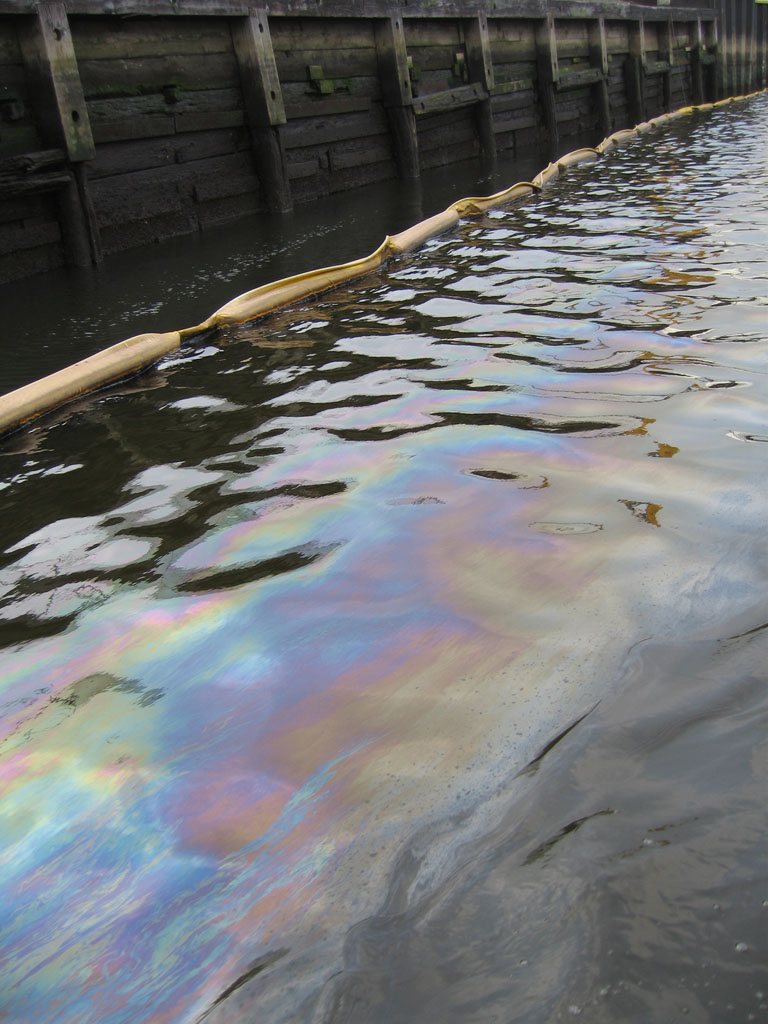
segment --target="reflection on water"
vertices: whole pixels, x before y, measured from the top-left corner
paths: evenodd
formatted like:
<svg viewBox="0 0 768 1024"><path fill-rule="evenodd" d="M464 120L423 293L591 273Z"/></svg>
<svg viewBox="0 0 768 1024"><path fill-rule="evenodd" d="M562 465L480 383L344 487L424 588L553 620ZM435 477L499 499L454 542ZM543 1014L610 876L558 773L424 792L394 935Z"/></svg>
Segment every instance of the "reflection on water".
<svg viewBox="0 0 768 1024"><path fill-rule="evenodd" d="M754 1019L766 1012L764 798L766 495L763 479L768 215L765 97L634 142L597 165L571 174L529 204L469 223L374 276L259 323L210 335L148 374L6 443L3 459L0 609L3 1020L68 1023L213 1021L472 1021Z"/></svg>

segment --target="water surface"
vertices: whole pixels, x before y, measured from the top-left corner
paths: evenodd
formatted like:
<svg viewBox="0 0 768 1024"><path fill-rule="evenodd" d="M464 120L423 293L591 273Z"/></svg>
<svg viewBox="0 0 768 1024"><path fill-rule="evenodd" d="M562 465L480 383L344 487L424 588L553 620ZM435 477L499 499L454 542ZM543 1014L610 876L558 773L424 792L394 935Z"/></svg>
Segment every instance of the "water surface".
<svg viewBox="0 0 768 1024"><path fill-rule="evenodd" d="M375 275L258 323L206 336L144 376L6 441L2 456L0 590L2 910L0 1020L74 1024L250 1020L277 1022L558 1021L758 1020L767 1014L765 813L766 621L765 355L768 330L768 100L763 97L641 137L594 166L570 173L532 202L467 223Z"/></svg>

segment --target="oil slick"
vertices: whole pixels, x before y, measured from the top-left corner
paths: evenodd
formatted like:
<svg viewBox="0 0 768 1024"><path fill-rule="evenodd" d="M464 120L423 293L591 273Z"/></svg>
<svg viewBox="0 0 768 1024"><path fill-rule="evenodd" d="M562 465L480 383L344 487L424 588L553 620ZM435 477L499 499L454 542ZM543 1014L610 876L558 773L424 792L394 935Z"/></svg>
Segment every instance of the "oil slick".
<svg viewBox="0 0 768 1024"><path fill-rule="evenodd" d="M1 492L3 530L0 668L5 1017L12 1022L99 1024L350 1019L361 1004L370 1022L420 1014L441 971L440 937L425 951L430 919L461 922L459 940L514 983L521 1015L568 993L531 956L537 923L566 913L570 892L545 883L551 862L565 856L571 896L585 892L569 850L594 841L624 865L671 849L660 842L693 827L681 813L628 830L603 770L617 730L628 729L627 774L665 733L633 687L646 678L657 705L686 732L664 675L727 635L761 639L754 610L765 597L765 496L757 466L763 434L765 339L728 340L720 302L750 306L766 275L765 248L755 240L757 179L739 176L768 120L763 98L739 114L714 113L716 132L688 125L685 147L654 157L651 133L587 171L576 194L564 175L524 209L496 212L432 243L389 272L307 305L300 323L284 318L210 339L210 357L161 366L163 389L136 389L51 427L34 450L6 454L12 483ZM518 942L486 944L483 921L504 925L470 888L457 907L457 886L473 860L501 906L513 906L496 869L514 846L528 903ZM591 904L572 927L549 937L553 964L572 962ZM402 949L422 951L432 973L393 987ZM614 199L610 247L604 245L605 188ZM694 387L695 380L732 381L735 373L752 387ZM642 910L620 921L640 944ZM685 681L686 700L718 703ZM576 989L568 1005L587 1006L595 994ZM556 230L565 202L572 222ZM735 687L755 705L756 689Z"/></svg>

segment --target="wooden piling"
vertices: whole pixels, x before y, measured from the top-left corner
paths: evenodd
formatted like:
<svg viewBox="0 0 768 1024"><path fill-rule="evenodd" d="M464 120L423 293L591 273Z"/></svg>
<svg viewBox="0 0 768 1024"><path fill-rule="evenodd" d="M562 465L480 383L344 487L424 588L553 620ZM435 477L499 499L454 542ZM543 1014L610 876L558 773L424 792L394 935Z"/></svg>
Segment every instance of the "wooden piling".
<svg viewBox="0 0 768 1024"><path fill-rule="evenodd" d="M257 8L248 16L233 19L231 25L232 38L238 66L251 136L255 163L266 207L274 211L285 212L293 208L282 127L286 124L286 113L265 9Z"/></svg>
<svg viewBox="0 0 768 1024"><path fill-rule="evenodd" d="M550 158L555 159L559 154L560 143L556 107L556 87L559 77L556 30L554 15L549 14L544 21L537 26L536 33L537 69L539 94L542 106L542 113L548 136Z"/></svg>
<svg viewBox="0 0 768 1024"><path fill-rule="evenodd" d="M625 67L625 81L630 118L633 123L640 123L646 119L645 106L645 74L646 60L643 18L639 18L637 22L629 23L629 53Z"/></svg>
<svg viewBox="0 0 768 1024"><path fill-rule="evenodd" d="M417 132L403 21L399 14L393 14L385 18L377 19L375 25L375 37L379 77L383 99L386 109L399 176L405 179L418 178L420 171Z"/></svg>
<svg viewBox="0 0 768 1024"><path fill-rule="evenodd" d="M604 17L599 17L589 24L589 49L590 65L600 70L602 77L593 85L593 94L598 112L600 130L604 136L608 136L613 128L607 80L608 76L608 52Z"/></svg>
<svg viewBox="0 0 768 1024"><path fill-rule="evenodd" d="M478 102L475 108L475 122L482 155L487 160L494 160L496 156L496 147L491 100L491 96L494 86L494 72L487 18L484 13L479 13L477 17L471 19L464 23L464 33L470 82L478 82L488 94Z"/></svg>
<svg viewBox="0 0 768 1024"><path fill-rule="evenodd" d="M43 2L37 7L34 19L22 26L19 36L20 47L39 113L40 126L45 144L64 149L71 171L70 181L59 191L59 205L68 262L76 266L87 266L102 259L98 228L89 196L87 174L83 163L94 159L95 149L85 99L77 65L66 8L62 2Z"/></svg>
<svg viewBox="0 0 768 1024"><path fill-rule="evenodd" d="M674 57L673 46L674 32L671 17L658 24L658 61L667 64L667 69L661 72L662 84L662 104L665 111L671 110L672 104L672 80Z"/></svg>
<svg viewBox="0 0 768 1024"><path fill-rule="evenodd" d="M701 18L691 22L691 35L692 39L691 50L691 65L692 99L693 104L704 103L704 81L702 59L704 47Z"/></svg>

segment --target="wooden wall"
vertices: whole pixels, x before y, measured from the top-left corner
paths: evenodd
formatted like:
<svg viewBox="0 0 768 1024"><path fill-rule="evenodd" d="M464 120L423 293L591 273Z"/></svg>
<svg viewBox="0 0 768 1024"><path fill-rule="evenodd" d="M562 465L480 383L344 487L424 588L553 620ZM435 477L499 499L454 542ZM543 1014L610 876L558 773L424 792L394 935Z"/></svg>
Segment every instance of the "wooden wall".
<svg viewBox="0 0 768 1024"><path fill-rule="evenodd" d="M549 9L537 0L499 0L485 8L433 0L384 7L375 0L273 2L269 13L241 0L0 0L0 281L69 263L83 266L116 251L204 228L264 209L281 209L374 181L475 156L491 159L497 151L522 157L546 146L553 156L670 108L765 84L765 33L747 64L732 46L716 81L717 23L714 9L635 7L613 0L596 5L562 3Z"/></svg>

